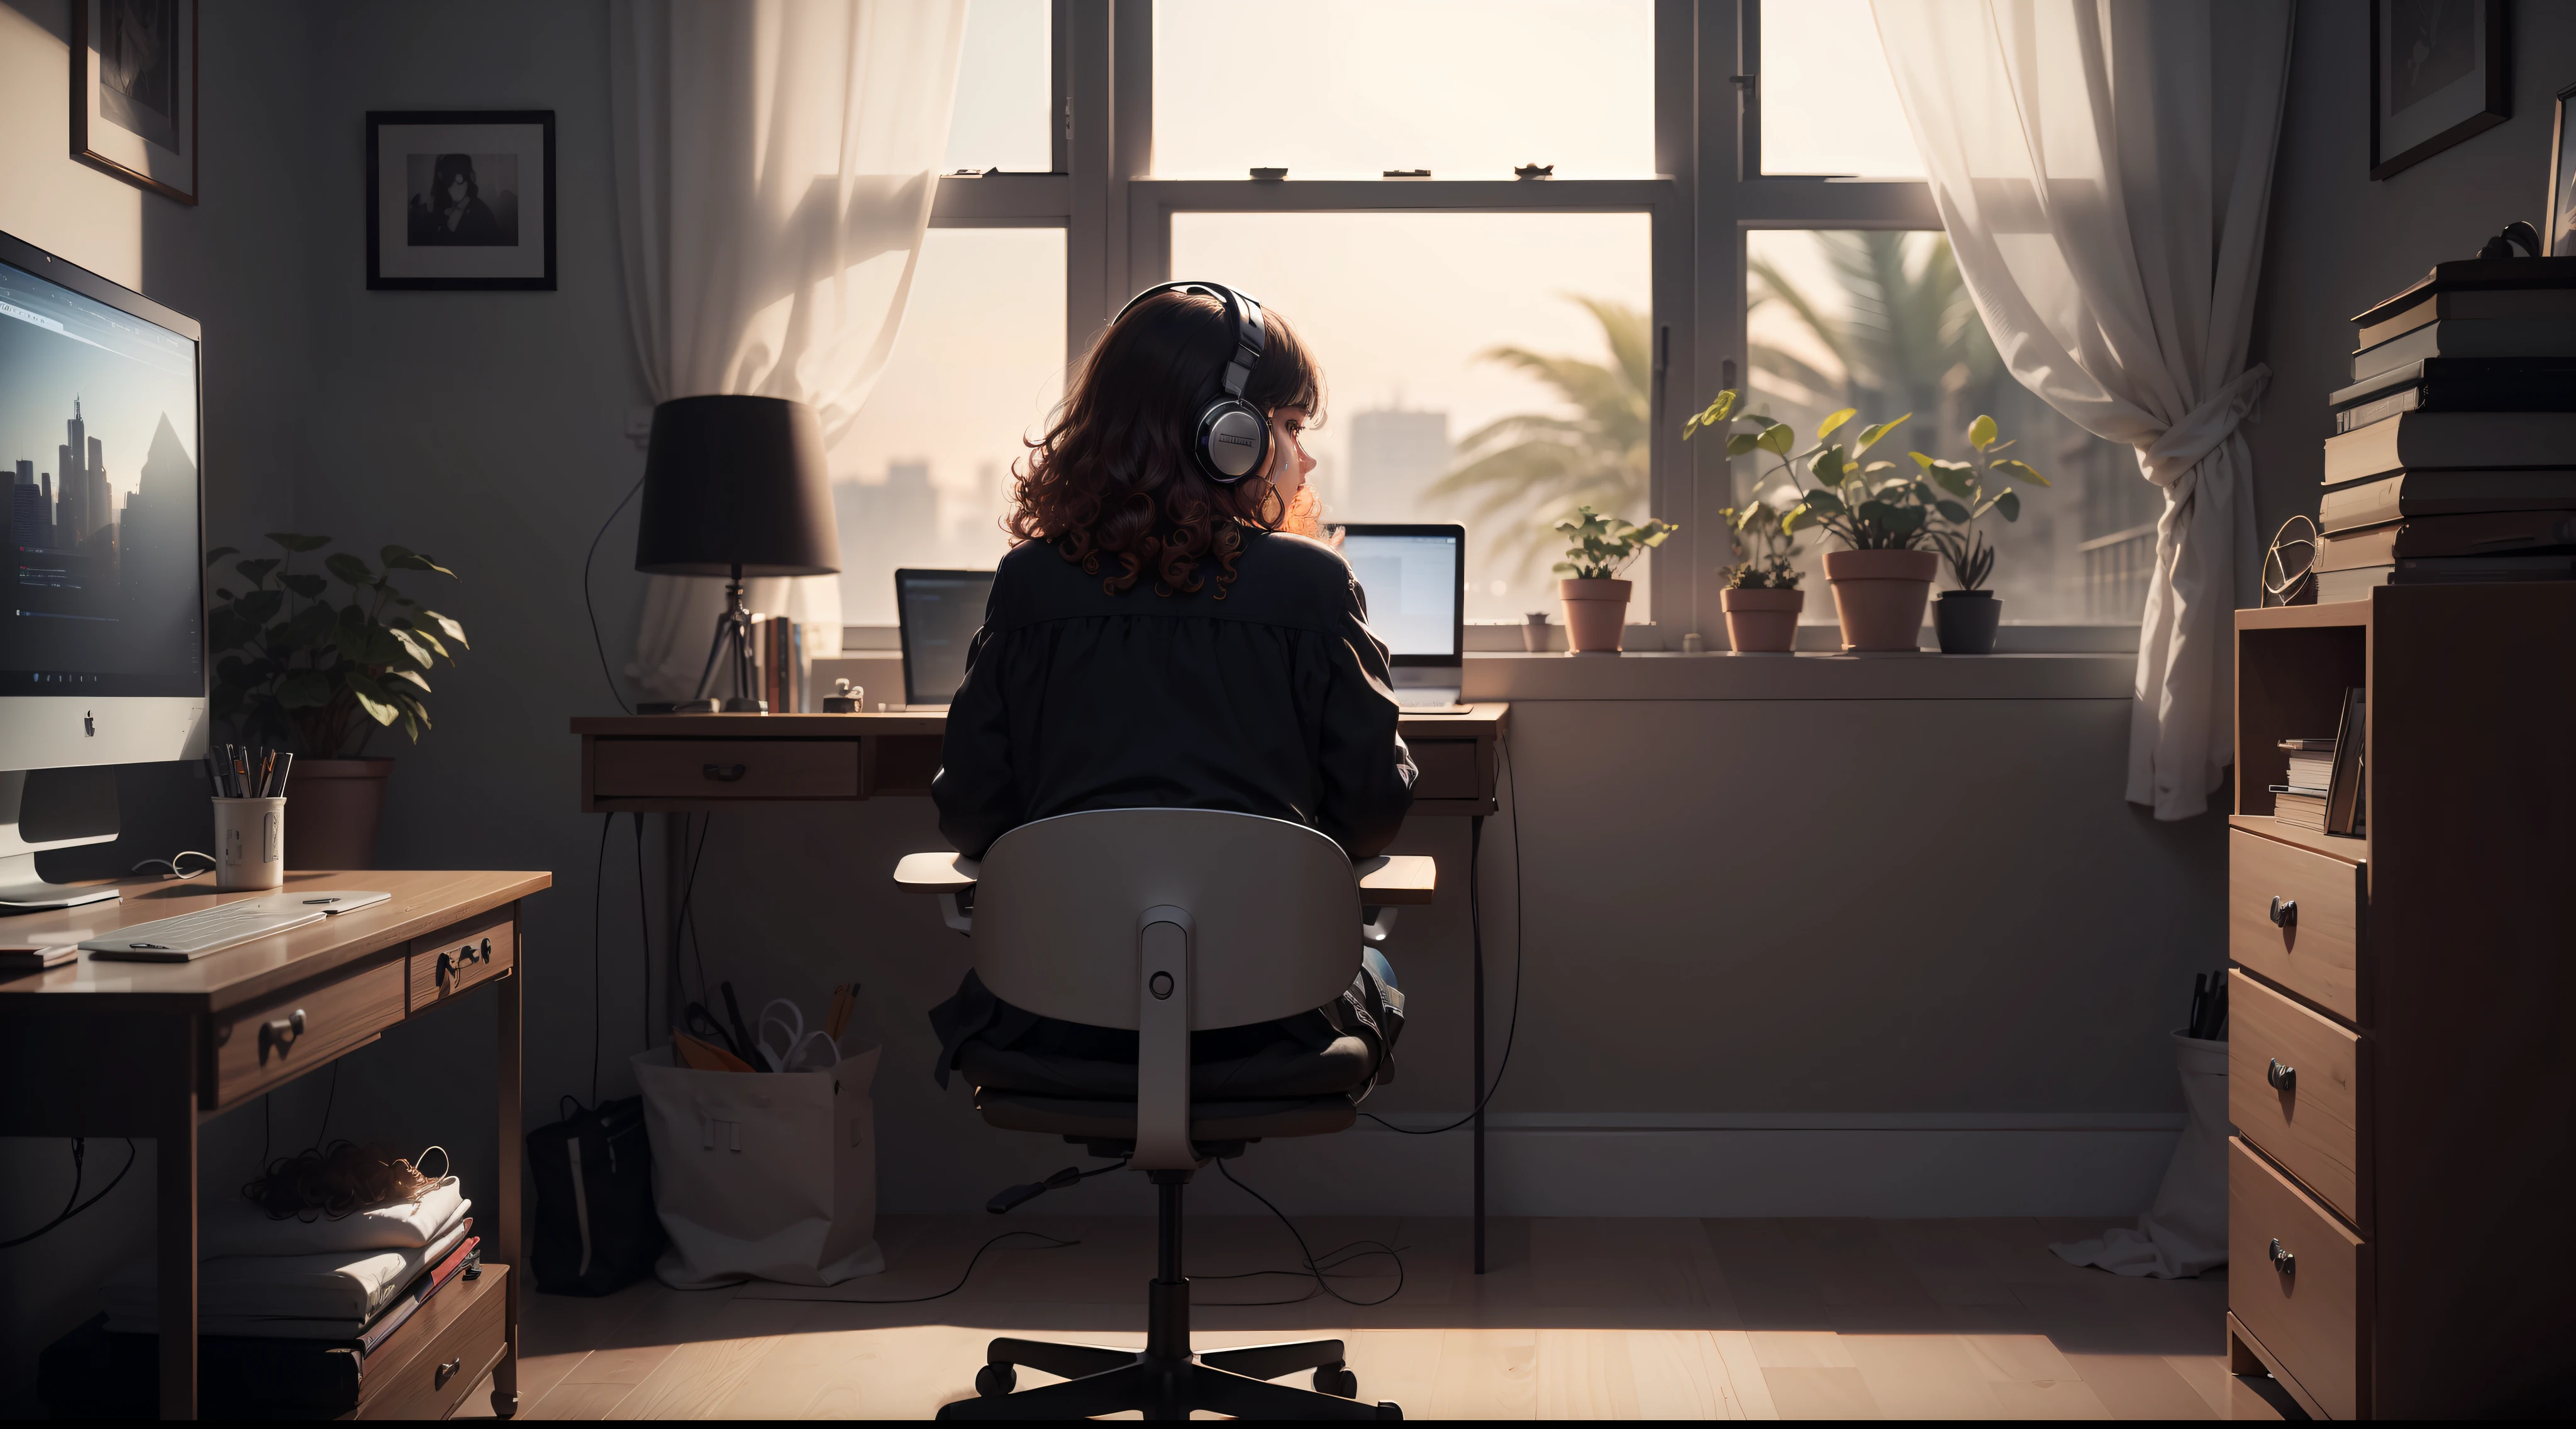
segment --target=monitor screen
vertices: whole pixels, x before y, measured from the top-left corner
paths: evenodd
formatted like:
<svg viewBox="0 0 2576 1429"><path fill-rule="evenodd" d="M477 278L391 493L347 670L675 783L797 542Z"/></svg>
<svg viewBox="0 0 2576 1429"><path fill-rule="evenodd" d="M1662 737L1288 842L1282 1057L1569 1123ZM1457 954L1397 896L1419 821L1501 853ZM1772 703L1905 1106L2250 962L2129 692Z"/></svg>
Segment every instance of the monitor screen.
<svg viewBox="0 0 2576 1429"><path fill-rule="evenodd" d="M1369 623L1398 663L1460 663L1464 533L1462 527L1437 525L1353 525L1345 528L1341 549L1366 595Z"/></svg>
<svg viewBox="0 0 2576 1429"><path fill-rule="evenodd" d="M0 623L0 694L90 696L202 696L198 344L192 337L0 261L0 467L8 477L5 614Z"/></svg>
<svg viewBox="0 0 2576 1429"><path fill-rule="evenodd" d="M971 643L983 621L995 575L992 571L897 570L897 602L906 686L904 702L909 705L948 705L965 677Z"/></svg>

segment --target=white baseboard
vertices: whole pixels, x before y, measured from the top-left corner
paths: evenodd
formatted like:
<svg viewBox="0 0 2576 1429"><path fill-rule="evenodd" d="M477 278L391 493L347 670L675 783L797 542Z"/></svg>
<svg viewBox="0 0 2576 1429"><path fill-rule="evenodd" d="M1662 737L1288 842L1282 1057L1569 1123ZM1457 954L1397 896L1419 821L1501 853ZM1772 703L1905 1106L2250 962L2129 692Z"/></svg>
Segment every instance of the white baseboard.
<svg viewBox="0 0 2576 1429"><path fill-rule="evenodd" d="M2131 1219L2150 1205L2184 1121L2181 1113L1590 1113L1513 1113L1488 1118L1488 1214L1500 1216L1766 1216L1949 1217L2028 1215ZM1465 1129L1435 1136L1407 1136L1365 1121L1339 1135L1263 1142L1231 1165L1240 1178L1292 1214L1456 1216L1470 1212L1471 1140ZM1050 1212L1146 1215L1152 1206L1141 1176L1106 1176L1046 1199ZM1258 1213L1258 1207L1211 1177L1193 1203L1209 1213ZM957 1205L900 1205L889 1187L888 1211L955 1211ZM1457 1119L1410 1114L1389 1119L1418 1129Z"/></svg>

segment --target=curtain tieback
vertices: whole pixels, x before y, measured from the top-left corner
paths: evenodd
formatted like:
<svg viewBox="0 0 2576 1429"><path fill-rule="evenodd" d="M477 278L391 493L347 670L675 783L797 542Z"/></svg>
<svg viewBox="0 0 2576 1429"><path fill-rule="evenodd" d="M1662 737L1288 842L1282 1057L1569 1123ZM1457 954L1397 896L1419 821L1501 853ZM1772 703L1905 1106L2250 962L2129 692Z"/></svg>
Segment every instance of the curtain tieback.
<svg viewBox="0 0 2576 1429"><path fill-rule="evenodd" d="M2170 490L2182 477L2238 428L2264 393L2270 376L2268 365L2257 364L2243 372L2166 429L2151 446L2139 449L2138 460L2144 476L2158 487Z"/></svg>

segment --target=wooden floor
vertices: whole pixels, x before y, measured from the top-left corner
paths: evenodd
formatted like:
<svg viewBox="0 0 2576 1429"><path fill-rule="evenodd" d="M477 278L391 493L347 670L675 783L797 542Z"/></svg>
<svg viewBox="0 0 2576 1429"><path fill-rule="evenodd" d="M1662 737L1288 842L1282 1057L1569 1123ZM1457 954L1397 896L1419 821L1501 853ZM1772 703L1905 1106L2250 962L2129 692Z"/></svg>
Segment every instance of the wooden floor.
<svg viewBox="0 0 2576 1429"><path fill-rule="evenodd" d="M1313 1288L1295 1277L1213 1278L1297 1264L1289 1236L1268 1218L1192 1217L1189 1226L1198 1349L1339 1334L1366 1398L1398 1401L1410 1418L2198 1418L2269 1415L2268 1406L2223 1369L2225 1274L2172 1282L2117 1277L2060 1263L2046 1244L2100 1233L2100 1224L2028 1220L1513 1219L1494 1222L1490 1274L1468 1274L1464 1221L1318 1218L1298 1223L1319 1255L1346 1242L1378 1238L1403 1248L1404 1288L1389 1303L1361 1309L1325 1297L1261 1307ZM984 1340L997 1333L1139 1347L1153 1230L1146 1219L885 1217L889 1272L822 1292L765 1285L690 1294L645 1282L601 1301L530 1295L524 1309L523 1418L918 1417L970 1392ZM770 1298L787 1294L889 1299L930 1294L952 1284L976 1247L1001 1230L1035 1230L1080 1241L1064 1250L1011 1241L990 1251L963 1292L909 1307ZM1396 1284L1383 1259L1354 1263L1338 1289L1374 1300ZM1023 1370L1023 1387L1051 1381Z"/></svg>

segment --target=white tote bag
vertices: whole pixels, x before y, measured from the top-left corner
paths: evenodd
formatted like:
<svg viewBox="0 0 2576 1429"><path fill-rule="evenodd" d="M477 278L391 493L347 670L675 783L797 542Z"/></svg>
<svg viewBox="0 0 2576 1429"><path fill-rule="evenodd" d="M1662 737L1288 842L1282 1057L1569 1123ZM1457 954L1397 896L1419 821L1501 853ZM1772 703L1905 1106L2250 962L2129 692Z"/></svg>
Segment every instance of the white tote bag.
<svg viewBox="0 0 2576 1429"><path fill-rule="evenodd" d="M874 1234L876 1196L871 1085L881 1049L869 1048L824 1069L774 1073L706 1072L674 1066L667 1046L634 1057L652 1153L655 1202L671 1243L655 1267L658 1278L676 1289L702 1289L754 1278L801 1285L830 1285L885 1269Z"/></svg>

